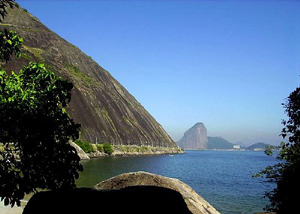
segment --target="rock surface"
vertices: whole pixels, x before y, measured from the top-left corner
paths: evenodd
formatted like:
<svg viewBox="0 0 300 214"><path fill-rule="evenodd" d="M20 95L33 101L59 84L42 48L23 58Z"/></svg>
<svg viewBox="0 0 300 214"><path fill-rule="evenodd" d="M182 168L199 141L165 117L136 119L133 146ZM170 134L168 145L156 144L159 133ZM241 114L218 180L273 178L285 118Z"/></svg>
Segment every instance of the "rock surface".
<svg viewBox="0 0 300 214"><path fill-rule="evenodd" d="M191 214L182 197L179 193L173 190L161 187L151 186L134 186L117 190L101 191L89 188L83 188L71 190L46 191L35 194L29 201L24 210L23 214L93 214L170 214Z"/></svg>
<svg viewBox="0 0 300 214"><path fill-rule="evenodd" d="M190 187L186 184L177 179L169 178L162 176L145 172L136 172L132 173L128 173L122 174L112 178L106 180L96 185L94 189L103 190L120 190L127 187L140 186L150 186L163 187L169 189L175 190L181 194L188 208L192 213L197 214L219 214L219 212L201 197Z"/></svg>
<svg viewBox="0 0 300 214"><path fill-rule="evenodd" d="M89 213L93 214L100 213L116 213L157 214L188 214L192 213L197 214L220 214L214 208L187 185L177 179L169 178L145 172L137 172L123 174L104 181L92 188L84 188L69 190L46 191L35 194L29 201L24 209L23 214L62 214L69 213L76 214Z"/></svg>
<svg viewBox="0 0 300 214"><path fill-rule="evenodd" d="M82 125L82 130L81 135L84 140L94 143L105 142L116 145L117 144L164 147L176 147L176 145L163 128L144 108L118 81L111 76L110 73L97 64L93 59L85 54L75 46L71 44L53 32L41 23L38 19L22 8L8 9L8 14L0 25L0 28L7 28L11 30L15 30L24 40L24 53L21 59L13 59L7 64L2 66L8 71L18 71L30 61L34 61L46 64L50 70L54 71L58 75L71 81L74 85L71 102L69 108L67 109L74 121Z"/></svg>
<svg viewBox="0 0 300 214"><path fill-rule="evenodd" d="M75 143L73 142L69 142L71 146L73 146L76 150L78 154L78 156L79 156L81 160L88 160L90 159L88 155Z"/></svg>
<svg viewBox="0 0 300 214"><path fill-rule="evenodd" d="M202 150L207 149L208 140L207 135L207 130L204 124L202 123L197 123L191 128L185 132L183 137L177 142L177 145L182 148L189 150Z"/></svg>

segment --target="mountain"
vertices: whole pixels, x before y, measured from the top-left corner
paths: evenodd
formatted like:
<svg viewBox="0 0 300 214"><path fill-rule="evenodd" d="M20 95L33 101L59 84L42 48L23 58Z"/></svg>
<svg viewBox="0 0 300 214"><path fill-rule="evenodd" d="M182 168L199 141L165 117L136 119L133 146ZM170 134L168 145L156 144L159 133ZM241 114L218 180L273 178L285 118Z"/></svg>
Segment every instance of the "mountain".
<svg viewBox="0 0 300 214"><path fill-rule="evenodd" d="M141 145L161 146L166 147L177 147L174 142L161 126L144 108L125 88L104 69L89 57L76 47L53 32L44 25L35 17L22 8L8 9L8 13L0 27L5 27L16 31L24 40L24 53L21 59L14 59L2 66L8 71L18 71L30 61L35 61L46 64L50 70L55 71L57 75L69 80L74 84L74 88L72 92L72 100L67 110L74 121L82 125L82 138L93 143L98 142L108 142L112 144Z"/></svg>
<svg viewBox="0 0 300 214"><path fill-rule="evenodd" d="M233 144L229 142L225 139L221 137L208 137L208 144L207 149L233 149Z"/></svg>
<svg viewBox="0 0 300 214"><path fill-rule="evenodd" d="M265 150L265 148L269 146L273 147L275 147L269 144L267 144L260 142L258 143L256 143L248 147L247 146L247 150Z"/></svg>
<svg viewBox="0 0 300 214"><path fill-rule="evenodd" d="M177 142L177 145L182 148L190 150L202 150L207 149L207 145L208 141L207 136L207 131L205 125L202 123L196 123L195 125L185 132L183 137Z"/></svg>

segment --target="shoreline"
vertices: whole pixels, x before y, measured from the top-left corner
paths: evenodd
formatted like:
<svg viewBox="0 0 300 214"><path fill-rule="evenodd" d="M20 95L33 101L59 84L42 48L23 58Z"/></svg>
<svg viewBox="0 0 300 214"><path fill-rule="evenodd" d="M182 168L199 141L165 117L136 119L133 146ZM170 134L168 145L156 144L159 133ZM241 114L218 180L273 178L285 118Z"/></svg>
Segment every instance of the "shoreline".
<svg viewBox="0 0 300 214"><path fill-rule="evenodd" d="M5 206L3 201L0 201L0 213L3 214L22 214L25 206L26 206L26 205L28 201L23 199L21 201L21 205L19 208L16 204L14 207L9 206L11 205Z"/></svg>
<svg viewBox="0 0 300 214"><path fill-rule="evenodd" d="M117 157L136 156L141 156L162 155L169 155L180 154L184 154L185 152L183 149L179 148L159 147L142 146L130 145L112 145L113 149L114 150L112 154L105 154L107 153L97 151L92 153L87 153L87 155L90 159L104 157Z"/></svg>

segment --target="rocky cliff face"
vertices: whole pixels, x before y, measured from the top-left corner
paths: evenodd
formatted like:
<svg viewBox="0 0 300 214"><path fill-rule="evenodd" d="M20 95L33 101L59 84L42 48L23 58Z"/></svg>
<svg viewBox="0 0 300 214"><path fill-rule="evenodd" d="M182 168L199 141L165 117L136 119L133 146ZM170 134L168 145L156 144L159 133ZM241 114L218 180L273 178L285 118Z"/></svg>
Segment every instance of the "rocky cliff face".
<svg viewBox="0 0 300 214"><path fill-rule="evenodd" d="M16 31L24 40L24 54L22 58L17 60L12 60L4 66L7 71L13 70L17 71L30 61L36 61L47 64L49 69L55 71L58 75L71 81L74 85L72 99L68 111L74 120L82 125L82 138L91 142L108 142L114 144L159 146L168 147L176 147L176 145L162 127L125 88L104 69L76 47L63 39L43 25L39 20L21 8L16 8L8 11L8 15L0 26Z"/></svg>
<svg viewBox="0 0 300 214"><path fill-rule="evenodd" d="M183 137L177 142L177 145L185 149L194 150L200 150L207 149L208 140L207 137L207 130L204 124L202 123L197 123L191 128L185 132Z"/></svg>

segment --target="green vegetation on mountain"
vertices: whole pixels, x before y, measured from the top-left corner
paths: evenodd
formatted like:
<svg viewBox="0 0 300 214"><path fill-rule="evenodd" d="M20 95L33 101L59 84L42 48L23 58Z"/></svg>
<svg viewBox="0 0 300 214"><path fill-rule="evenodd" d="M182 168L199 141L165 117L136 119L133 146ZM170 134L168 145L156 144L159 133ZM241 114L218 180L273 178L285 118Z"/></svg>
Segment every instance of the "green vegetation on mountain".
<svg viewBox="0 0 300 214"><path fill-rule="evenodd" d="M221 137L208 137L208 144L207 149L233 149L233 144L229 142L225 139Z"/></svg>
<svg viewBox="0 0 300 214"><path fill-rule="evenodd" d="M272 148L273 148L275 147L269 144L267 144L260 142L258 143L256 143L248 147L247 146L247 150L256 150L254 149L264 150L269 147Z"/></svg>
<svg viewBox="0 0 300 214"><path fill-rule="evenodd" d="M109 154L107 155L111 155L113 152L114 151L112 146L108 143L103 143L103 149L104 153Z"/></svg>
<svg viewBox="0 0 300 214"><path fill-rule="evenodd" d="M113 152L114 151L113 146L108 143L104 143L106 142L99 144L92 144L88 142L81 140L76 140L75 143L86 153L93 153L97 151L103 153L107 153L105 154L111 155Z"/></svg>
<svg viewBox="0 0 300 214"><path fill-rule="evenodd" d="M85 153L89 153L94 152L96 151L92 144L88 142L81 140L77 139L79 140L76 140L75 142Z"/></svg>

